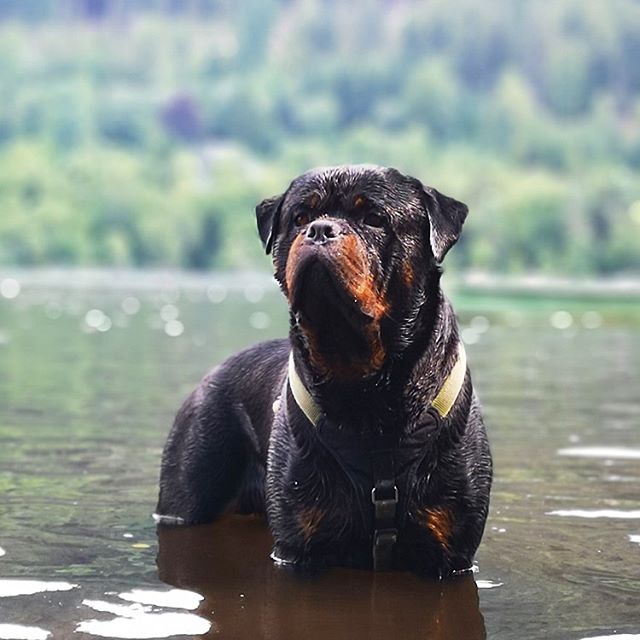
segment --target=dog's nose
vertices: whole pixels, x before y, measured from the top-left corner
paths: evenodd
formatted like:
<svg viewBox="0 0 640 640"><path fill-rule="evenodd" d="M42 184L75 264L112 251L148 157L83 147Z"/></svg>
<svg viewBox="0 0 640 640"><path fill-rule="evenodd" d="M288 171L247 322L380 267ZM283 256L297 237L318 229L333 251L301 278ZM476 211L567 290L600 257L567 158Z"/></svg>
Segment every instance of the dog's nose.
<svg viewBox="0 0 640 640"><path fill-rule="evenodd" d="M330 240L335 239L340 233L340 227L336 222L329 220L324 220L320 219L314 221L308 226L306 234L306 241L315 244L324 244Z"/></svg>

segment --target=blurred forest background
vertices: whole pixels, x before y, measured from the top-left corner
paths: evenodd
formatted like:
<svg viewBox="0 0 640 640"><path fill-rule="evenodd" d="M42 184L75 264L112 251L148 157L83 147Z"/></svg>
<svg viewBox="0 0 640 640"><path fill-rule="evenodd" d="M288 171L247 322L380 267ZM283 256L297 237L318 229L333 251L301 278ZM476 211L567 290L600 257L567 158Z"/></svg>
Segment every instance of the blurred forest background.
<svg viewBox="0 0 640 640"><path fill-rule="evenodd" d="M350 2L333 0L0 0L0 265L63 265L168 266L194 269L268 267L255 232L253 209L258 200L282 191L296 174L315 165L366 161L394 166L470 204L471 212L463 239L451 257L455 266L497 273L601 274L640 273L640 3L636 0L387 0Z"/></svg>

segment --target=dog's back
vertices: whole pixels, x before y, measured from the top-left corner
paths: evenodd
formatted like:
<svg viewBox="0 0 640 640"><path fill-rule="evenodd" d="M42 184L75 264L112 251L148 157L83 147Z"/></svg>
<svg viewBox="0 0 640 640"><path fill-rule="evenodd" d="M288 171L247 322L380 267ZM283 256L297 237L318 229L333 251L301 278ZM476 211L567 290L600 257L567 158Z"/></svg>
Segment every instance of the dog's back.
<svg viewBox="0 0 640 640"><path fill-rule="evenodd" d="M242 513L265 513L264 484L269 437L273 418L273 405L284 382L289 348L288 340L272 340L255 345L232 356L207 374L184 402L177 414L165 446L162 459L159 499L155 518L163 523L194 524L214 521L222 512L232 509Z"/></svg>

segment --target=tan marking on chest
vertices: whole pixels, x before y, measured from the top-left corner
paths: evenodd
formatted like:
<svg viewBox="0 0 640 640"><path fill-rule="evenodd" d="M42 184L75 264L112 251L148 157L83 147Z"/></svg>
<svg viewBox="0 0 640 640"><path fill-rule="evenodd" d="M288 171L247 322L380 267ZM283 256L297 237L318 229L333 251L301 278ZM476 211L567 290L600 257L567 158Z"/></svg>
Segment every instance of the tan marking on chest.
<svg viewBox="0 0 640 640"><path fill-rule="evenodd" d="M418 524L427 530L445 551L449 551L451 538L453 533L454 521L452 511L445 507L438 507L436 508L426 508L420 509L417 515Z"/></svg>
<svg viewBox="0 0 640 640"><path fill-rule="evenodd" d="M297 515L298 523L306 543L316 534L325 515L325 511L317 507L307 507L300 510Z"/></svg>
<svg viewBox="0 0 640 640"><path fill-rule="evenodd" d="M406 260L403 264L402 269L402 279L407 289L412 289L414 281L414 270L412 265L410 261Z"/></svg>

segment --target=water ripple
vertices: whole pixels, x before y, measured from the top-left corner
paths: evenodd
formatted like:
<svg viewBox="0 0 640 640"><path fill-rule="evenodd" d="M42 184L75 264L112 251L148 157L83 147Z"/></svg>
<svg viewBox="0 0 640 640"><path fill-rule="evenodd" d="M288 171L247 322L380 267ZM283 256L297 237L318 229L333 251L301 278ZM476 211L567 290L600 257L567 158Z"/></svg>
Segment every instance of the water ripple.
<svg viewBox="0 0 640 640"><path fill-rule="evenodd" d="M478 589L492 589L497 588L503 586L503 582L494 582L490 580L476 580L476 584Z"/></svg>
<svg viewBox="0 0 640 640"><path fill-rule="evenodd" d="M557 453L561 456L588 458L623 459L628 460L640 460L640 449L629 448L625 447L605 446L592 446L590 447L572 447L559 449Z"/></svg>
<svg viewBox="0 0 640 640"><path fill-rule="evenodd" d="M640 634L613 634L613 635L585 637L580 640L640 640Z"/></svg>
<svg viewBox="0 0 640 640"><path fill-rule="evenodd" d="M566 510L556 510L548 512L544 515L553 515L567 517L574 517L591 519L598 518L627 519L640 519L640 510L592 509L594 510L584 509L568 509Z"/></svg>

